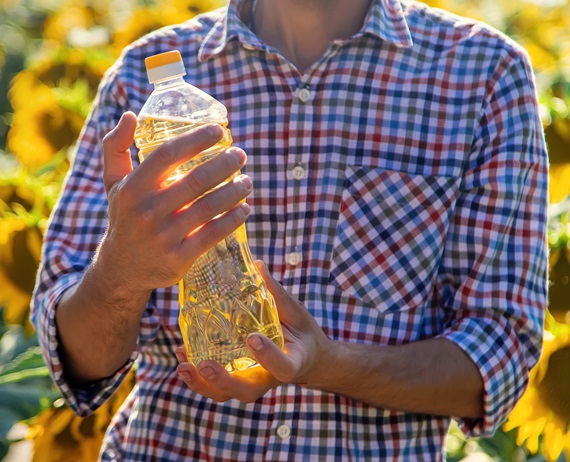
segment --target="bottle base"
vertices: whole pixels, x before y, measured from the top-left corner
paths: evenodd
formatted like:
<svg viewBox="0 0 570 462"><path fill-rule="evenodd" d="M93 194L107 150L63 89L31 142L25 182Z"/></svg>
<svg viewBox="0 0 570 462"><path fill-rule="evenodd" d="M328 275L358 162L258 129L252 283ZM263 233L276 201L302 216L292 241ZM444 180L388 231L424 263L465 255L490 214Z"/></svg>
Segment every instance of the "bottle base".
<svg viewBox="0 0 570 462"><path fill-rule="evenodd" d="M207 351L187 356L189 362L196 365L205 360L212 360L217 362L223 366L228 372L240 371L245 370L258 365L257 360L252 355L244 344L237 347L234 345L226 345L210 346ZM260 332L267 337L281 349L283 346L283 338L281 328L279 324L275 325L268 325Z"/></svg>

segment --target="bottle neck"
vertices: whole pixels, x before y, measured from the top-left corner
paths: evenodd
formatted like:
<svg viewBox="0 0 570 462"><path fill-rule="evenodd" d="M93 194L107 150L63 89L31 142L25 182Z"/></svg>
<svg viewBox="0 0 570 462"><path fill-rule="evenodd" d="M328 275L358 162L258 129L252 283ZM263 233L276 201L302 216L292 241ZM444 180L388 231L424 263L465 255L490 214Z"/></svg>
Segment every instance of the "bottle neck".
<svg viewBox="0 0 570 462"><path fill-rule="evenodd" d="M154 82L154 89L157 90L164 89L164 88L176 86L181 85L185 83L183 76L175 76L166 79Z"/></svg>

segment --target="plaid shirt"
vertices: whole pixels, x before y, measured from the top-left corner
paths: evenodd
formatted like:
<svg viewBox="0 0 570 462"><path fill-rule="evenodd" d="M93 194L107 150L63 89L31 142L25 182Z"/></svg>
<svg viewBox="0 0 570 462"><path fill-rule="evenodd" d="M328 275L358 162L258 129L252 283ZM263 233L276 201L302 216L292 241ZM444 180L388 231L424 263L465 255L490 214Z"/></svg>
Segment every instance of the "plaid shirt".
<svg viewBox="0 0 570 462"><path fill-rule="evenodd" d="M66 400L80 416L89 414L109 398L133 363L86 390L73 389L63 379L53 315L62 293L80 280L106 227L107 202L102 182L102 139L126 110L138 112L153 88L147 82L144 57L178 48L188 69L186 79L227 105L233 139L249 153L247 172L256 186L248 200L253 209L246 226L253 255L264 260L290 293L302 301L330 337L341 341L394 346L440 336L455 342L477 364L484 382L484 418L459 421L469 434L492 434L526 388L529 368L538 360L547 288L547 250L545 242L547 191L547 159L531 69L526 53L515 43L484 25L415 3L395 0L374 0L362 30L350 39L333 41L320 60L302 75L275 50L261 42L238 18L239 0L227 7L148 35L129 47L106 75L80 139L73 166L46 235L43 264L34 301L33 320L54 379ZM137 360L137 385L112 422L101 453L102 460L141 460L278 461L442 460L449 418L379 409L345 397L291 385L280 386L252 404L214 402L192 393L177 375L174 349L182 343L178 325L177 287L155 290L146 307L132 361Z"/></svg>

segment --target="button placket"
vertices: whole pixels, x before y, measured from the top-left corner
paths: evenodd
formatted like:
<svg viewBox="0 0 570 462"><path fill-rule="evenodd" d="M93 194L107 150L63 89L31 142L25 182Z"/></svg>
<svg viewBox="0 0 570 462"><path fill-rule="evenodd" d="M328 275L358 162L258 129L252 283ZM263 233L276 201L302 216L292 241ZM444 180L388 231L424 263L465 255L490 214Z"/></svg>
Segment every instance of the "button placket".
<svg viewBox="0 0 570 462"><path fill-rule="evenodd" d="M288 206L287 215L285 260L287 267L283 278L286 284L299 278L298 270L305 256L300 252L304 251L304 241L306 233L306 223L307 211L313 206L307 202L307 181L308 175L307 166L310 165L311 153L307 148L307 139L311 136L314 116L314 109L312 103L316 95L311 90L311 76L307 74L297 85L293 98L291 107L289 139L289 156L287 168L287 190Z"/></svg>

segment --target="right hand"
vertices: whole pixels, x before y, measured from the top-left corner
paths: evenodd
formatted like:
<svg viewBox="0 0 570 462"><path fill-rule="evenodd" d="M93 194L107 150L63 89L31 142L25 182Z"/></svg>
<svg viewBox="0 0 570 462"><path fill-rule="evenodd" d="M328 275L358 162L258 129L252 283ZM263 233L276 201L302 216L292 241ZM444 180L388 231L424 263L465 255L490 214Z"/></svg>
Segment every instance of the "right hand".
<svg viewBox="0 0 570 462"><path fill-rule="evenodd" d="M197 166L179 180L167 185L163 183L175 168L215 144L222 136L222 127L214 124L205 126L167 141L153 152L141 165L133 170L130 153L137 122L134 112L126 112L116 127L103 139L104 159L104 183L109 203L109 226L100 244L94 264L107 281L112 281L114 288L124 294L144 293L160 287L167 287L177 283L197 258L244 223L249 213L249 207L243 201L252 190L251 180L244 174L212 191L246 164L245 151L234 147Z"/></svg>

